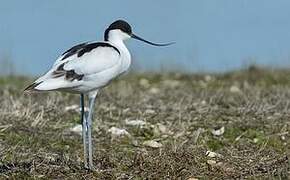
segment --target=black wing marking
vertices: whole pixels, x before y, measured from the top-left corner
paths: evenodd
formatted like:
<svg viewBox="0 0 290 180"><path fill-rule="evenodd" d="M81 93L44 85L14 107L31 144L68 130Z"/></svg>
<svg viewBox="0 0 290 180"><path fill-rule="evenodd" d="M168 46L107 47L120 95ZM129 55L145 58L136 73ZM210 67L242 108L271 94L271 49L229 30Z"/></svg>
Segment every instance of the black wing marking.
<svg viewBox="0 0 290 180"><path fill-rule="evenodd" d="M53 73L53 77L56 78L63 76L66 77L64 78L70 81L77 80L79 81L83 79L84 75L85 74L78 74L73 70L64 70L64 67L65 63L61 64Z"/></svg>
<svg viewBox="0 0 290 180"><path fill-rule="evenodd" d="M23 90L25 91L35 91L35 87L36 87L44 81L40 81L42 82L35 83L35 82L30 85Z"/></svg>
<svg viewBox="0 0 290 180"><path fill-rule="evenodd" d="M90 52L91 51L96 48L101 47L108 47L112 48L120 54L120 51L114 46L108 43L102 42L96 42L98 43L94 43L88 44L85 46L79 51L77 56L80 57L86 53Z"/></svg>
<svg viewBox="0 0 290 180"><path fill-rule="evenodd" d="M73 55L77 54L77 57L80 57L86 53L90 52L91 51L96 48L101 47L108 47L112 48L120 54L120 51L114 46L108 43L104 42L97 42L95 43L85 43L79 44L73 47L66 51L62 54L63 56L61 60L63 60Z"/></svg>
<svg viewBox="0 0 290 180"><path fill-rule="evenodd" d="M87 45L89 43L85 42L87 43L82 43L75 46L74 46L68 50L66 51L62 54L63 56L61 60L63 60L75 54Z"/></svg>

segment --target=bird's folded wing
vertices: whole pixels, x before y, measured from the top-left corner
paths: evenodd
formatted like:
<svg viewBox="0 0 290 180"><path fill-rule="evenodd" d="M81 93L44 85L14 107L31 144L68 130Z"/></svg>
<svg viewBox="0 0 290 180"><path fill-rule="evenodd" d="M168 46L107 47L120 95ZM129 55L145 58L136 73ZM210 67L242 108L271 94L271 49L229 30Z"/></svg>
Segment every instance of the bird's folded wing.
<svg viewBox="0 0 290 180"><path fill-rule="evenodd" d="M53 66L47 73L36 80L32 85L27 88L27 90L49 90L69 88L79 86L82 80L86 79L91 76L98 77L98 74L114 67L115 69L111 69L115 72L109 75L113 77L99 77L101 80L105 78L112 78L119 73L118 67L121 67L121 54L119 50L114 46L108 43L104 42L98 42L96 43L84 43L73 47L64 53L58 58Z"/></svg>
<svg viewBox="0 0 290 180"><path fill-rule="evenodd" d="M38 78L35 83L46 81L49 79L60 79L72 81L75 80L81 80L84 76L89 75L96 74L100 72L104 71L112 67L121 63L120 56L119 52L113 48L108 46L109 47L103 46L105 47L100 47L93 49L87 53L85 53L78 57L78 53L72 54L64 58L69 51L65 52L63 55L58 58L52 68L44 75Z"/></svg>
<svg viewBox="0 0 290 180"><path fill-rule="evenodd" d="M77 54L73 56L68 60L63 62L64 63L59 63L58 67L59 66L63 64L64 64L63 68L65 71L69 71L73 70L76 73L80 75L86 75L95 74L102 71L106 70L112 67L121 63L120 54L114 48L104 46L106 47L99 47L94 49L87 53L82 54L79 58Z"/></svg>

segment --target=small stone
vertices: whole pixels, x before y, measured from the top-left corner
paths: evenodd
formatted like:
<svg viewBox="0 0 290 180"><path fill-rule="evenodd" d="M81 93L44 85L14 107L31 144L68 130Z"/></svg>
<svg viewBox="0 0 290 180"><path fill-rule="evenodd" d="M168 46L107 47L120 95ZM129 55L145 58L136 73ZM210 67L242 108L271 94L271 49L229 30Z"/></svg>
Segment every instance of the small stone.
<svg viewBox="0 0 290 180"><path fill-rule="evenodd" d="M110 132L113 137L130 136L130 135L125 129L115 128L117 127L112 127L107 131Z"/></svg>
<svg viewBox="0 0 290 180"><path fill-rule="evenodd" d="M127 125L134 126L143 126L147 124L145 121L139 120L125 120L125 124Z"/></svg>
<svg viewBox="0 0 290 180"><path fill-rule="evenodd" d="M145 146L154 148L158 148L162 147L162 144L153 140L147 140L149 141L144 141L143 144Z"/></svg>
<svg viewBox="0 0 290 180"><path fill-rule="evenodd" d="M79 106L75 104L76 105L67 106L65 107L65 111L69 111L73 110L77 111L79 107Z"/></svg>
<svg viewBox="0 0 290 180"><path fill-rule="evenodd" d="M161 139L162 137L164 139L169 137L169 135L165 134L161 135Z"/></svg>
<svg viewBox="0 0 290 180"><path fill-rule="evenodd" d="M162 134L166 134L167 133L167 129L166 126L160 123L156 123L158 124L156 125L159 130Z"/></svg>
<svg viewBox="0 0 290 180"><path fill-rule="evenodd" d="M284 135L280 136L281 140L284 141L286 139Z"/></svg>
<svg viewBox="0 0 290 180"><path fill-rule="evenodd" d="M221 166L220 167L224 165L224 163L223 162L219 162L215 165L217 166Z"/></svg>
<svg viewBox="0 0 290 180"><path fill-rule="evenodd" d="M235 93L241 93L241 92L240 88L234 85L230 87L230 92Z"/></svg>
<svg viewBox="0 0 290 180"><path fill-rule="evenodd" d="M211 165L212 166L216 165L217 162L214 160L207 160L207 164Z"/></svg>
<svg viewBox="0 0 290 180"><path fill-rule="evenodd" d="M82 135L82 125L79 124L75 126L70 129L70 131L77 134Z"/></svg>
<svg viewBox="0 0 290 180"><path fill-rule="evenodd" d="M146 111L145 109L145 114L155 114L155 111L151 109L147 109Z"/></svg>
<svg viewBox="0 0 290 180"><path fill-rule="evenodd" d="M218 157L222 157L222 155L211 151L207 151L206 154L206 156L213 158Z"/></svg>
<svg viewBox="0 0 290 180"><path fill-rule="evenodd" d="M225 130L225 127L224 126L219 129L214 130L216 129L213 129L211 132L212 134L216 136L220 136L224 134Z"/></svg>
<svg viewBox="0 0 290 180"><path fill-rule="evenodd" d="M258 138L254 138L253 141L255 143L256 143L260 140Z"/></svg>
<svg viewBox="0 0 290 180"><path fill-rule="evenodd" d="M269 120L273 119L273 116L269 116L268 115L267 120Z"/></svg>
<svg viewBox="0 0 290 180"><path fill-rule="evenodd" d="M157 94L161 91L157 88L153 87L148 91L152 94Z"/></svg>
<svg viewBox="0 0 290 180"><path fill-rule="evenodd" d="M202 100L201 103L201 105L206 105L208 103L204 100Z"/></svg>

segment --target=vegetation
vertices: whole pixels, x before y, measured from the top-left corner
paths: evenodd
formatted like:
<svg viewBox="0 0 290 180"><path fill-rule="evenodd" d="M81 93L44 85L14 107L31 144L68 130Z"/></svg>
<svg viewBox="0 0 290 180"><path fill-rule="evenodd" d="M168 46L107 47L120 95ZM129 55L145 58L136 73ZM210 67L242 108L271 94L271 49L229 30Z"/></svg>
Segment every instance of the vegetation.
<svg viewBox="0 0 290 180"><path fill-rule="evenodd" d="M22 89L32 80L24 77L4 77L0 79L0 178L21 179L31 178L76 179L87 179L91 178L100 179L209 179L256 178L285 179L289 176L290 131L290 72L286 70L268 70L250 67L250 69L222 74L194 74L190 75L176 74L155 74L129 75L114 81L112 85L102 90L96 104L93 138L94 148L94 164L98 170L90 172L83 168L83 156L82 139L79 133L72 128L80 123L78 108L79 96L56 92L36 94L23 94ZM127 131L120 136L111 132L112 126Z"/></svg>

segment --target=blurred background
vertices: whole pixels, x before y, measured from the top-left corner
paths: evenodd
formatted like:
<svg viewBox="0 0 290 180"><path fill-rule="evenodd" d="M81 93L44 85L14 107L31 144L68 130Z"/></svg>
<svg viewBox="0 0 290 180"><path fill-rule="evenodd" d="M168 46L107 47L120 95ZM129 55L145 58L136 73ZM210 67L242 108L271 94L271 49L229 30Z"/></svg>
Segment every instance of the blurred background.
<svg viewBox="0 0 290 180"><path fill-rule="evenodd" d="M109 0L100 2L93 0L82 1L64 0L52 0L48 1L30 0L23 1L9 0L1 0L0 13L0 74L14 74L35 76L41 74L47 70L61 53L77 43L93 40L102 40L105 28L116 19L123 19L128 21L136 34L154 42L170 42L175 40L176 44L169 47L156 48L131 39L127 44L133 58L133 70L138 72L151 71L212 72L223 72L243 68L253 64L257 65L277 68L290 67L290 1L284 0L277 0L273 1L267 0L220 0L216 1L208 0L190 0L176 1L160 0L134 1L130 0L118 1Z"/></svg>

